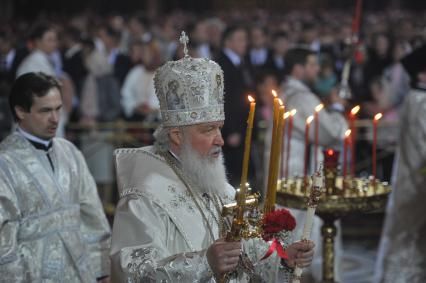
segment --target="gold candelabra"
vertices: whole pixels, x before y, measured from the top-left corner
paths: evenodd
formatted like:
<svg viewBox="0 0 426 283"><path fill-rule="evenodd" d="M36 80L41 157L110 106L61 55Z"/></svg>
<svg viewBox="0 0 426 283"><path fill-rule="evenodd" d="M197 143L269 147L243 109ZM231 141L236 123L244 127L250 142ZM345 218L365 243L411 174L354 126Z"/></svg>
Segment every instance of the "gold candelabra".
<svg viewBox="0 0 426 283"><path fill-rule="evenodd" d="M231 216L233 219L233 223L231 229L226 237L228 241L238 241L242 239L257 238L261 237L261 232L260 225L261 215L259 211L259 194L256 193L247 195L244 199L245 201L243 205L239 204L236 202L224 205L222 208L222 217L227 217Z"/></svg>
<svg viewBox="0 0 426 283"><path fill-rule="evenodd" d="M257 238L261 237L262 232L260 223L262 218L258 208L259 204L259 193L251 194L245 190L238 189L236 193L236 202L224 205L222 208L222 217L233 217L232 225L226 236L226 241L239 241L242 239ZM240 269L250 273L251 273L253 268L240 254L240 260L236 270L222 274L216 278L216 281L220 283L227 283L233 278L237 276L237 269Z"/></svg>
<svg viewBox="0 0 426 283"><path fill-rule="evenodd" d="M336 162L325 162L324 166L325 186L326 188L321 197L316 213L324 222L321 230L323 246L323 283L334 283L334 239L337 233L337 229L334 222L344 216L353 214L377 211L383 210L386 204L390 188L387 182L382 182L375 178L360 178L348 176L346 178L337 175L337 159ZM277 199L277 203L292 208L301 209L305 210L309 195L310 181L306 180L302 177L291 177L293 178L283 179L278 182Z"/></svg>

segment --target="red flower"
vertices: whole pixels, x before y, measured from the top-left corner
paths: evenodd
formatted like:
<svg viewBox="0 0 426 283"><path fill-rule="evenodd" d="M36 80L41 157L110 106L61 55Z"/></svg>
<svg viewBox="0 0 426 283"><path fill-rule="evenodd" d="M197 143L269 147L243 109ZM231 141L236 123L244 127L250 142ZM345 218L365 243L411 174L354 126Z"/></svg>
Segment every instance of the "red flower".
<svg viewBox="0 0 426 283"><path fill-rule="evenodd" d="M270 240L273 236L272 234L278 233L282 231L291 231L295 228L296 224L295 218L292 215L289 210L285 209L280 209L268 213L264 215L263 224L263 230L264 234L263 237L266 241Z"/></svg>

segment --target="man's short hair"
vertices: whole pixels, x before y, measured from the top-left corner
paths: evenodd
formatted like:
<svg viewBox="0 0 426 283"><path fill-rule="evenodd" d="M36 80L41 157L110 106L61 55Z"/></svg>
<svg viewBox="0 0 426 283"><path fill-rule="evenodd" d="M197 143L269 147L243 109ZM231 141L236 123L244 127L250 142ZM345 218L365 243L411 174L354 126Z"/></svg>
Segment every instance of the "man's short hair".
<svg viewBox="0 0 426 283"><path fill-rule="evenodd" d="M102 27L104 30L107 36L111 37L117 44L120 41L121 35L120 31L115 30L113 27L107 24Z"/></svg>
<svg viewBox="0 0 426 283"><path fill-rule="evenodd" d="M258 29L262 31L265 36L268 36L269 34L269 29L264 25L258 24L260 23L256 23L254 24L250 27L250 31L252 31L256 29Z"/></svg>
<svg viewBox="0 0 426 283"><path fill-rule="evenodd" d="M279 32L275 32L272 36L272 42L274 42L279 39L283 38L288 40L289 38L288 34L284 31L277 31Z"/></svg>
<svg viewBox="0 0 426 283"><path fill-rule="evenodd" d="M61 93L61 84L53 77L40 72L29 72L31 73L26 73L18 77L15 81L12 87L9 97L9 105L15 121L20 121L15 111L15 106L21 106L24 110L29 112L34 100L34 96L41 97L45 96L52 88L57 88Z"/></svg>
<svg viewBox="0 0 426 283"><path fill-rule="evenodd" d="M33 41L37 41L36 40L42 39L43 36L47 31L54 30L53 26L48 23L42 22L35 24L31 29L29 35L29 39Z"/></svg>
<svg viewBox="0 0 426 283"><path fill-rule="evenodd" d="M240 30L245 32L247 31L245 27L238 25L229 25L224 31L222 35L222 46L225 46L225 42L230 38L232 37L235 32L240 31Z"/></svg>
<svg viewBox="0 0 426 283"><path fill-rule="evenodd" d="M151 22L149 18L142 14L138 13L133 15L130 17L130 21L132 19L138 22L145 30L149 30L151 26Z"/></svg>
<svg viewBox="0 0 426 283"><path fill-rule="evenodd" d="M82 35L81 31L77 28L72 26L70 26L65 29L64 34L66 36L74 42L81 42L82 40Z"/></svg>
<svg viewBox="0 0 426 283"><path fill-rule="evenodd" d="M260 85L260 84L264 83L267 78L272 77L276 80L279 81L279 79L273 69L267 68L263 70L262 70L255 76L255 80L256 86Z"/></svg>
<svg viewBox="0 0 426 283"><path fill-rule="evenodd" d="M304 48L303 48L297 47L299 48L294 48L289 50L286 54L285 57L285 73L290 75L293 70L294 66L300 64L300 65L304 65L307 63L307 59L309 55L315 55L315 52L311 50Z"/></svg>

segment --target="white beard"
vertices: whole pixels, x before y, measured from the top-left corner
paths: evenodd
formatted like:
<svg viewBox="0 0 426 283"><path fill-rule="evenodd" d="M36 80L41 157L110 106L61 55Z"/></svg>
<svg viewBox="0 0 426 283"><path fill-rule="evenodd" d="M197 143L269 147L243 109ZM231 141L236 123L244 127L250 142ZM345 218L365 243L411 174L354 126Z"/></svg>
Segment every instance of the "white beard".
<svg viewBox="0 0 426 283"><path fill-rule="evenodd" d="M181 152L179 157L182 165L182 169L186 175L190 178L201 191L201 193L215 193L221 195L228 195L226 187L228 182L226 177L226 173L221 148L217 146L210 151L207 157L201 157L192 147L189 142L184 142ZM212 157L212 153L220 152L220 156L216 158Z"/></svg>

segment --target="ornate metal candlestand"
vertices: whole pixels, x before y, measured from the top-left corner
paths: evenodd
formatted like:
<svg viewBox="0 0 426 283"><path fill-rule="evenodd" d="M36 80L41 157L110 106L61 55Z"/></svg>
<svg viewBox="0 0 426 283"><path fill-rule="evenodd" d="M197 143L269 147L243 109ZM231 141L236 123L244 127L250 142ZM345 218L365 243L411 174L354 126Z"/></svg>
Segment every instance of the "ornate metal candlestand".
<svg viewBox="0 0 426 283"><path fill-rule="evenodd" d="M372 178L368 178L345 177L337 176L338 152L334 151L334 156L324 154L325 158L324 166L325 186L326 189L316 210L316 214L321 217L324 222L322 227L323 249L323 283L334 283L334 239L337 233L337 229L334 224L335 220L347 215L383 210L385 208L390 188L386 182L381 182ZM306 188L310 187L309 183L301 177L292 177L278 182L277 203L287 207L305 210L309 194Z"/></svg>

